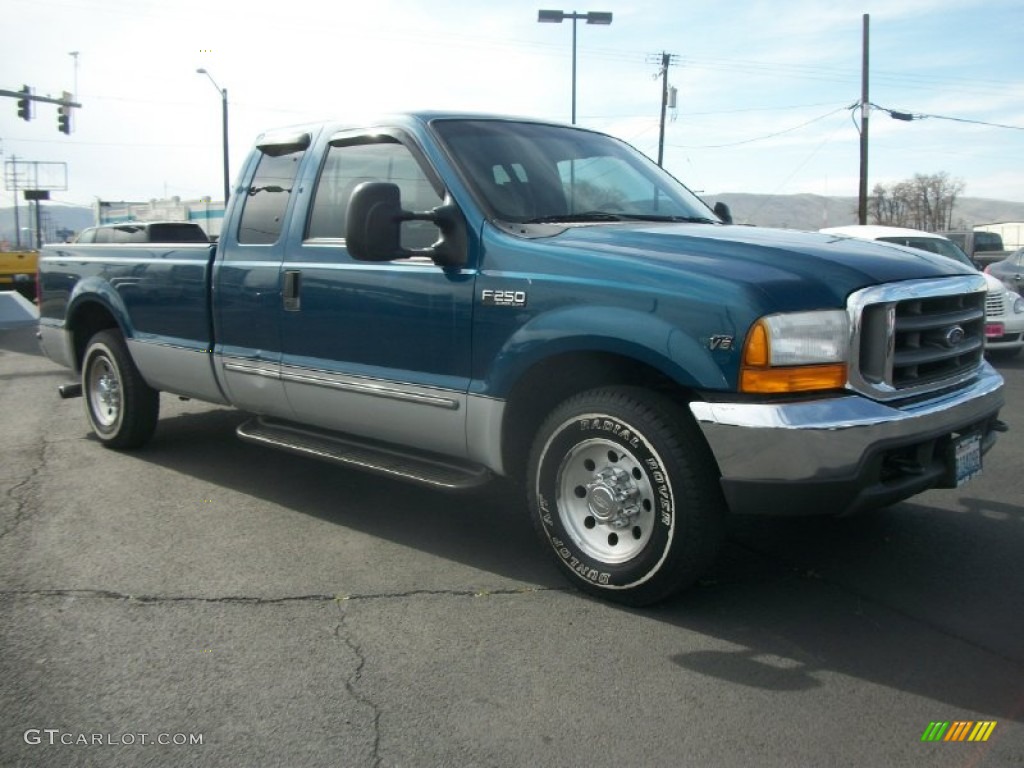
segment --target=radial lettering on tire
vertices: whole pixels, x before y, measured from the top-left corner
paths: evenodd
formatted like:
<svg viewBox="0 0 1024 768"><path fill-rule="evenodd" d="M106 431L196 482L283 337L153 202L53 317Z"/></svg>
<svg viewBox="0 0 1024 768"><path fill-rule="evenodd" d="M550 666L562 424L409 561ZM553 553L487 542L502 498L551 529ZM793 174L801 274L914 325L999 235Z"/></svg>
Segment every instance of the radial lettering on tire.
<svg viewBox="0 0 1024 768"><path fill-rule="evenodd" d="M635 588L655 575L667 556L674 534L674 500L672 488L661 458L650 444L630 423L604 414L582 414L564 422L553 430L540 456L536 491L540 517L546 537L563 564L578 578L606 589Z"/></svg>

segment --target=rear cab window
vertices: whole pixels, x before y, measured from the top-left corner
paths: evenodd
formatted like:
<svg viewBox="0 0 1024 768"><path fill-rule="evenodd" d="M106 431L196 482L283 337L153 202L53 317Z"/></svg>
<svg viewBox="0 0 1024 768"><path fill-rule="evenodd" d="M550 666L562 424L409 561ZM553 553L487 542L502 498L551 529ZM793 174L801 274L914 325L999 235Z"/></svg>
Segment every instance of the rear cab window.
<svg viewBox="0 0 1024 768"><path fill-rule="evenodd" d="M310 141L309 133L305 133L284 139L270 140L257 146L261 153L251 184L245 192L246 196L239 222L237 236L239 244L254 245L266 245L276 243L280 237L290 197L295 187L300 165Z"/></svg>

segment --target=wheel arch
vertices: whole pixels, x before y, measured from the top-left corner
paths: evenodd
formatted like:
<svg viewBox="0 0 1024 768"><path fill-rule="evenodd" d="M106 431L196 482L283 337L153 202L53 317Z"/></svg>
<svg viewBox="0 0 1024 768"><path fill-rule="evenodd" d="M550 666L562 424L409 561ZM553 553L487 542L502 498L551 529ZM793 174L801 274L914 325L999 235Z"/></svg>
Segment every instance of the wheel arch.
<svg viewBox="0 0 1024 768"><path fill-rule="evenodd" d="M127 338L124 322L109 304L96 296L87 296L69 306L67 325L71 343L75 370L80 372L87 344L94 335L102 330L115 329Z"/></svg>
<svg viewBox="0 0 1024 768"><path fill-rule="evenodd" d="M556 353L536 361L519 376L509 390L502 422L502 459L506 474L520 480L524 475L531 444L542 423L559 404L584 391L609 386L636 386L660 392L678 403L687 403L698 396L693 381L681 382L656 365L625 353L598 349L577 349Z"/></svg>

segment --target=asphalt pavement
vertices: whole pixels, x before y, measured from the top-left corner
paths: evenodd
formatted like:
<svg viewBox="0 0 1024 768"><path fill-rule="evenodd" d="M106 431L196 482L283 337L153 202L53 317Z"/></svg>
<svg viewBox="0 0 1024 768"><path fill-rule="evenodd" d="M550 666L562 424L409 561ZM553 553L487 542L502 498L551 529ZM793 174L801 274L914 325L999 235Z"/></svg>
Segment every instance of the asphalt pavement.
<svg viewBox="0 0 1024 768"><path fill-rule="evenodd" d="M696 587L654 609L630 610L593 600L568 587L536 539L515 489L500 485L466 495L442 494L242 443L233 435L242 413L163 395L162 418L152 444L136 452L107 451L90 435L80 400L58 400L56 389L70 374L39 355L31 330L0 331L0 401L3 407L0 483L0 766L1022 766L1024 758L1024 357L996 362L1008 384L1003 418L1012 428L987 457L983 476L958 490L932 491L875 513L848 520L734 519L722 558ZM986 742L921 741L931 722L995 722Z"/></svg>

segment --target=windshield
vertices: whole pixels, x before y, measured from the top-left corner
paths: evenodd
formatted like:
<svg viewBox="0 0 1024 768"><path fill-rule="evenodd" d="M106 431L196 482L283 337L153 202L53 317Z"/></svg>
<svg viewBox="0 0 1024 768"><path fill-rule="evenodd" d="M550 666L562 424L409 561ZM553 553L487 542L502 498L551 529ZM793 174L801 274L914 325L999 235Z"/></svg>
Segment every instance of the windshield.
<svg viewBox="0 0 1024 768"><path fill-rule="evenodd" d="M611 137L568 127L498 120L438 120L431 124L474 189L496 218L510 222L529 223L570 221L614 221L627 219L718 222L717 218L699 198L633 148Z"/></svg>
<svg viewBox="0 0 1024 768"><path fill-rule="evenodd" d="M974 236L974 248L975 252L982 251L999 251L1004 249L1002 238L999 234L985 231L975 231Z"/></svg>
<svg viewBox="0 0 1024 768"><path fill-rule="evenodd" d="M954 243L946 239L930 237L898 236L877 238L881 241L897 244L942 255L972 267L974 266L969 257Z"/></svg>

